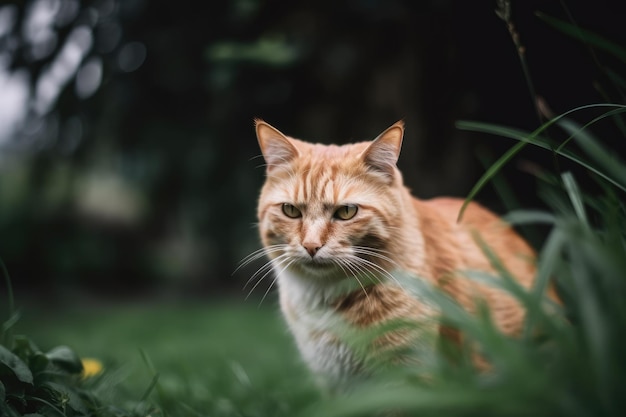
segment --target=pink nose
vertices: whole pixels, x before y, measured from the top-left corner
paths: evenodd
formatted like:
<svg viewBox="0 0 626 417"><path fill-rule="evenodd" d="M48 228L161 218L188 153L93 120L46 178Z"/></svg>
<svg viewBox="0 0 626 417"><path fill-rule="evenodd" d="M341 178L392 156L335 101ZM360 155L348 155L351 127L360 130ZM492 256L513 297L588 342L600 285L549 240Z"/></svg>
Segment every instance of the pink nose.
<svg viewBox="0 0 626 417"><path fill-rule="evenodd" d="M315 242L316 243L303 242L302 245L306 250L311 257L313 258L319 250L320 248L321 250L321 246L319 243Z"/></svg>

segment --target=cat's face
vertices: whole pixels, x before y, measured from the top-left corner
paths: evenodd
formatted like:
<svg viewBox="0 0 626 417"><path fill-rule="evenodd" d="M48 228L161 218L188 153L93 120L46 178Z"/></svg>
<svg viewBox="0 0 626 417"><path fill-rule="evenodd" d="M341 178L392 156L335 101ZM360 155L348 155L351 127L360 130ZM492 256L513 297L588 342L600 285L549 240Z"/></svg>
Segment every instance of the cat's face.
<svg viewBox="0 0 626 417"><path fill-rule="evenodd" d="M398 227L401 205L397 197L402 180L396 166L403 135L403 123L396 123L373 141L341 146L312 144L287 137L265 122L257 121L256 127L258 140L267 166L267 176L259 201L258 212L260 232L266 253L274 262L276 268L292 269L313 277L320 276L329 277L377 273L387 269L391 263L389 248L394 228Z"/></svg>

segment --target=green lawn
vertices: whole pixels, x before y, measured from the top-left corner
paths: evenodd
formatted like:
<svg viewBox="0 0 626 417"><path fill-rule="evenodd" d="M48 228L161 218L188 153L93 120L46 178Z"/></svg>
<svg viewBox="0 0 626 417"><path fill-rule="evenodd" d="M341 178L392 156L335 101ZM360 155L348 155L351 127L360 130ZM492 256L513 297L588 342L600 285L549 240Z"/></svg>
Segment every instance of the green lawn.
<svg viewBox="0 0 626 417"><path fill-rule="evenodd" d="M104 381L98 385L103 398L108 402L130 409L141 399L153 380L153 373L141 354L143 350L159 376L158 383L148 399L171 415L244 416L289 416L319 400L318 393L308 373L299 359L296 348L287 331L275 302L266 300L260 309L255 302L228 301L185 304L134 304L57 308L28 307L22 310L22 316L14 332L26 334L44 350L60 345L70 345L80 356L98 358L104 363L106 371L101 377Z"/></svg>

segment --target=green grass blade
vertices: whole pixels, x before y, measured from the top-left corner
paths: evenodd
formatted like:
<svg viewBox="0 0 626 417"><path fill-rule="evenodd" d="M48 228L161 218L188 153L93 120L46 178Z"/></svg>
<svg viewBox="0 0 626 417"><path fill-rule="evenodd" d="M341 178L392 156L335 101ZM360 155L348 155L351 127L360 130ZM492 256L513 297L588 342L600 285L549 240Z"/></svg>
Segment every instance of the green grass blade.
<svg viewBox="0 0 626 417"><path fill-rule="evenodd" d="M593 119L581 127L578 128L578 130L572 129L573 133L571 134L569 138L564 141L558 146L556 150L557 152L564 148L572 139L576 136L575 133L579 133L579 131L583 131L592 125L606 118L616 116L626 112L626 107L620 107L608 111ZM562 125L563 123L567 123L569 119L564 118L556 122L558 125ZM570 119L569 123L575 124ZM618 118L617 120L622 120Z"/></svg>
<svg viewBox="0 0 626 417"><path fill-rule="evenodd" d="M556 325L554 321L550 319L543 308L544 304L548 301L544 297L545 291L548 285L547 278L540 289L534 291L524 288L511 273L503 262L487 243L483 240L479 234L475 233L473 237L475 241L489 261L491 265L497 273L496 276L481 272L471 271L465 275L471 279L482 281L493 287L500 288L515 297L520 304L524 306L527 314L527 318L524 328L524 337L527 338L531 337L535 328L537 323L541 322L545 326L547 326L554 330Z"/></svg>
<svg viewBox="0 0 626 417"><path fill-rule="evenodd" d="M593 268L596 261L592 258L590 249L598 246L598 242L590 232L585 232L574 228L570 237L568 247L573 288L576 294L577 306L585 345L588 350L589 358L593 371L594 384L600 392L606 392L610 389L606 384L612 365L606 358L611 358L610 352L611 332L611 321L605 313L605 306L602 305L598 285L591 279L597 269Z"/></svg>
<svg viewBox="0 0 626 417"><path fill-rule="evenodd" d="M460 210L457 218L457 222L461 221L464 212L467 206L489 181L491 181L500 170L507 163L520 151L526 146L529 137L537 135L553 123L552 121L548 122L533 132L529 133L518 129L496 125L478 122L464 121L458 121L455 127L464 130L487 133L519 140L520 142L511 148L497 160L491 166L481 177L470 191L463 204Z"/></svg>
<svg viewBox="0 0 626 417"><path fill-rule="evenodd" d="M548 288L550 279L555 273L561 261L561 257L560 255L566 242L566 237L560 229L561 228L556 228L548 237L539 255L539 261L537 269L536 279L533 291L539 297L543 296Z"/></svg>
<svg viewBox="0 0 626 417"><path fill-rule="evenodd" d="M471 189L460 210L457 218L457 222L461 221L464 212L467 206L489 181L491 181L504 165L505 165L522 149L526 146L526 142L519 142L511 148L495 162L488 169L481 177Z"/></svg>
<svg viewBox="0 0 626 417"><path fill-rule="evenodd" d="M590 227L589 226L587 215L583 201L580 190L573 176L570 172L565 172L562 176L564 186L567 193L569 197L577 217L586 227Z"/></svg>
<svg viewBox="0 0 626 417"><path fill-rule="evenodd" d="M148 387L144 392L135 408L135 413L138 413L140 408L145 405L146 402L151 393L156 389L157 393L162 399L164 395L159 383L160 374L157 371L153 363L144 349L139 349L141 357L145 365L152 374L152 379Z"/></svg>
<svg viewBox="0 0 626 417"><path fill-rule="evenodd" d="M570 114L584 110L598 108L608 108L612 109L592 121L593 122L600 120L613 114L613 110L622 112L626 111L626 106L607 103L600 103L581 106L572 109L548 121L531 133L518 129L486 123L467 121L457 121L456 127L460 129L465 130L492 134L517 140L530 143L555 152L579 164L601 176L606 177L602 174L597 172L591 167L575 155L569 152L562 150L563 146L559 147L552 145L549 140L540 136L540 133ZM479 180L468 196L459 214L459 220L468 203L497 172L505 164L500 161L505 162L509 160L525 146L520 144L518 148L509 150L512 154L508 152L495 162L496 168L485 173ZM612 182L612 179L604 178Z"/></svg>
<svg viewBox="0 0 626 417"><path fill-rule="evenodd" d="M540 12L535 13L539 18L563 33L567 35L580 40L597 48L605 51L616 57L626 63L626 49L618 44L608 40L601 36L595 33L580 27L550 16Z"/></svg>
<svg viewBox="0 0 626 417"><path fill-rule="evenodd" d="M533 306L529 304L530 298L528 292L521 286L500 258L487 243L478 232L471 233L474 241L488 260L493 269L496 271L497 275L488 274L481 272L468 271L468 276L486 280L491 280L493 285L497 285L506 290L513 295L529 309Z"/></svg>
<svg viewBox="0 0 626 417"><path fill-rule="evenodd" d="M145 403L150 395L157 385L159 380L160 375L157 372L153 377L149 385L141 397L139 401L139 403L136 408L136 412L137 411L139 407Z"/></svg>
<svg viewBox="0 0 626 417"><path fill-rule="evenodd" d="M571 136L596 164L602 167L606 177L610 177L613 183L616 183L622 190L626 189L626 163L620 159L615 153L610 152L604 148L596 138L583 127L572 121L567 119L563 119L558 122L559 126L568 132Z"/></svg>
<svg viewBox="0 0 626 417"><path fill-rule="evenodd" d="M509 212L503 218L506 222L513 225L536 224L554 224L556 221L556 217L552 214L547 212L535 210L517 210Z"/></svg>
<svg viewBox="0 0 626 417"><path fill-rule="evenodd" d="M594 104L578 107L560 115L546 123L532 133L517 129L485 123L466 121L458 121L456 125L458 129L492 134L517 140L524 144L517 144L496 161L480 178L470 192L461 208L457 220L460 221L468 204L508 161L528 143L549 150L582 166L626 192L626 187L625 183L602 171L569 150L554 145L547 139L539 135L543 130L560 121L569 114L586 109L608 107L617 110L626 111L626 106L610 104ZM609 110L605 115L595 119L596 121L608 116Z"/></svg>
<svg viewBox="0 0 626 417"><path fill-rule="evenodd" d="M492 185L499 196L501 201L504 203L506 211L511 211L519 208L520 204L518 199L511 186L502 176L492 176ZM494 164L493 158L488 156L485 151L478 153L478 157L484 169L487 170Z"/></svg>

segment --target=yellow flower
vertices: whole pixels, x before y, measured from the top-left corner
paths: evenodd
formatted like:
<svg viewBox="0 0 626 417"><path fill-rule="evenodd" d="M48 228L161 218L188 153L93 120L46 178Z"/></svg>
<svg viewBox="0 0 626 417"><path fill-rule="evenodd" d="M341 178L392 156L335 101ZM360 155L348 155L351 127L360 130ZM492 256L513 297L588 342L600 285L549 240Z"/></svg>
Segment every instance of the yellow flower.
<svg viewBox="0 0 626 417"><path fill-rule="evenodd" d="M82 378L87 378L95 376L99 374L103 371L103 364L99 360L91 358L83 358L81 360L83 367Z"/></svg>

